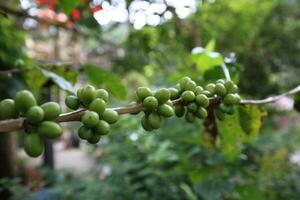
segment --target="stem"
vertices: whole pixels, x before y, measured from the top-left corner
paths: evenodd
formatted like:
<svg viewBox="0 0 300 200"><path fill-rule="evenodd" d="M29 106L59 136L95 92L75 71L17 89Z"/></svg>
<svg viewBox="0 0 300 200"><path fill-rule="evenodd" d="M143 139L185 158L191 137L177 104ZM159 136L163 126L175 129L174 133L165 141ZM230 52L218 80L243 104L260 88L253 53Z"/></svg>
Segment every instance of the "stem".
<svg viewBox="0 0 300 200"><path fill-rule="evenodd" d="M265 99L259 100L242 100L240 104L248 104L259 105L276 102L277 101L281 98L285 96L289 96L297 93L300 92L300 85L297 86L297 87L286 92L280 95L269 97ZM0 133L9 132L13 131L20 128L26 127L26 122L25 118L21 117L23 118L4 120L0 121ZM80 121L81 117L85 113L85 109L80 109L75 111L67 113L62 114L56 119L54 121L59 123L73 121ZM141 104L137 104L137 105L129 107L111 108L112 109L116 111L119 115L139 113L140 112L145 111L145 107ZM210 98L210 105L216 104L220 102L220 98ZM180 98L172 101L173 105L180 105L182 104L182 100Z"/></svg>
<svg viewBox="0 0 300 200"><path fill-rule="evenodd" d="M230 81L231 80L229 71L225 63L224 62L221 64L222 70L223 70L226 81Z"/></svg>

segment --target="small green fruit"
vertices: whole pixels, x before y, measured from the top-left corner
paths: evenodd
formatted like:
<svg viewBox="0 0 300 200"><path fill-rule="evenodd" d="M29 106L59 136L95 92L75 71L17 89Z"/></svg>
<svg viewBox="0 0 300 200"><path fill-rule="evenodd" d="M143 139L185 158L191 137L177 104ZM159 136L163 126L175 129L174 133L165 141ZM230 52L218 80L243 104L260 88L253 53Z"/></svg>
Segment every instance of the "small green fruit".
<svg viewBox="0 0 300 200"><path fill-rule="evenodd" d="M170 98L170 91L168 89L164 88L157 90L154 95L155 99L156 98L160 104L162 104L169 100Z"/></svg>
<svg viewBox="0 0 300 200"><path fill-rule="evenodd" d="M173 100L177 99L179 97L179 93L178 89L174 88L170 88L168 89L170 93L170 99Z"/></svg>
<svg viewBox="0 0 300 200"><path fill-rule="evenodd" d="M190 91L184 91L181 95L182 100L187 103L190 102L194 101L195 97L195 96L194 92Z"/></svg>
<svg viewBox="0 0 300 200"><path fill-rule="evenodd" d="M101 114L105 111L106 105L105 101L103 99L97 98L94 100L93 100L89 106L89 110L94 111L100 115Z"/></svg>
<svg viewBox="0 0 300 200"><path fill-rule="evenodd" d="M217 83L215 89L216 94L222 96L224 96L226 93L227 92L225 87L224 84L220 83Z"/></svg>
<svg viewBox="0 0 300 200"><path fill-rule="evenodd" d="M215 89L216 85L214 83L210 83L206 85L205 90L209 91L211 94L215 94Z"/></svg>
<svg viewBox="0 0 300 200"><path fill-rule="evenodd" d="M99 116L96 112L92 111L86 111L82 117L81 120L84 125L89 128L92 128L96 126L99 120Z"/></svg>
<svg viewBox="0 0 300 200"><path fill-rule="evenodd" d="M187 76L183 77L181 80L180 78L179 85L181 90L185 90L185 86L187 82L191 81L192 80L188 77Z"/></svg>
<svg viewBox="0 0 300 200"><path fill-rule="evenodd" d="M96 144L100 141L101 137L101 135L98 135L94 134L88 139L86 140L91 144Z"/></svg>
<svg viewBox="0 0 300 200"><path fill-rule="evenodd" d="M148 117L147 116L147 120L149 124L153 129L157 129L160 128L162 121L162 119L158 114L154 113L150 113Z"/></svg>
<svg viewBox="0 0 300 200"><path fill-rule="evenodd" d="M187 110L190 112L195 113L197 111L198 107L196 103L192 102L193 103L189 103L187 106Z"/></svg>
<svg viewBox="0 0 300 200"><path fill-rule="evenodd" d="M219 109L223 112L229 114L233 114L234 112L234 107L231 105L226 105L223 103L222 102L219 106Z"/></svg>
<svg viewBox="0 0 300 200"><path fill-rule="evenodd" d="M81 93L79 97L81 98L79 98L85 105L89 105L96 97L96 93L95 89L92 85L88 85L83 87L81 92L79 93Z"/></svg>
<svg viewBox="0 0 300 200"><path fill-rule="evenodd" d="M59 124L52 121L42 121L44 122L40 123L37 129L38 134L43 137L45 137L51 139L57 138L61 136L63 132L62 128Z"/></svg>
<svg viewBox="0 0 300 200"><path fill-rule="evenodd" d="M170 117L174 115L174 110L170 105L164 104L162 106L161 104L158 108L158 114L162 115L164 117Z"/></svg>
<svg viewBox="0 0 300 200"><path fill-rule="evenodd" d="M177 117L181 117L184 116L185 112L185 108L182 106L176 106L175 109L175 114Z"/></svg>
<svg viewBox="0 0 300 200"><path fill-rule="evenodd" d="M79 100L83 99L82 98L82 95L83 87L82 87L78 89L76 94Z"/></svg>
<svg viewBox="0 0 300 200"><path fill-rule="evenodd" d="M236 85L231 81L226 81L224 85L226 88L227 93L237 93L238 92L238 88L237 85Z"/></svg>
<svg viewBox="0 0 300 200"><path fill-rule="evenodd" d="M173 106L173 102L170 100L169 100L164 104L166 104L172 107Z"/></svg>
<svg viewBox="0 0 300 200"><path fill-rule="evenodd" d="M215 82L218 83L225 84L225 81L223 79L219 79Z"/></svg>
<svg viewBox="0 0 300 200"><path fill-rule="evenodd" d="M206 107L209 105L209 100L207 96L203 94L199 94L201 95L197 95L195 99L196 102L199 106Z"/></svg>
<svg viewBox="0 0 300 200"><path fill-rule="evenodd" d="M195 120L195 115L191 112L186 112L185 116L185 120L190 123L193 123Z"/></svg>
<svg viewBox="0 0 300 200"><path fill-rule="evenodd" d="M197 112L197 116L201 119L205 119L208 115L207 110L205 108L201 107L199 107Z"/></svg>
<svg viewBox="0 0 300 200"><path fill-rule="evenodd" d="M235 97L235 104L239 104L241 100L240 96L236 93L235 95L234 93Z"/></svg>
<svg viewBox="0 0 300 200"><path fill-rule="evenodd" d="M109 123L109 124L113 124L117 122L119 118L119 114L114 110L110 109L107 109L100 115L101 119L102 119Z"/></svg>
<svg viewBox="0 0 300 200"><path fill-rule="evenodd" d="M89 128L83 125L84 126L81 126L78 130L78 135L81 139L86 140L87 140L92 137L92 130Z"/></svg>
<svg viewBox="0 0 300 200"><path fill-rule="evenodd" d="M44 146L42 138L36 133L30 133L25 136L24 143L24 149L27 154L32 157L37 157L41 155L44 149Z"/></svg>
<svg viewBox="0 0 300 200"><path fill-rule="evenodd" d="M80 105L80 101L79 101L78 97L77 97L73 95L68 95L65 99L65 103L67 107L73 110L77 110L78 109Z"/></svg>
<svg viewBox="0 0 300 200"><path fill-rule="evenodd" d="M213 95L213 93L209 92L211 91L205 90L201 93L204 95L208 97L212 97Z"/></svg>
<svg viewBox="0 0 300 200"><path fill-rule="evenodd" d="M192 80L188 80L190 81L187 81L184 87L184 90L187 91L193 91L193 93L196 89L197 84Z"/></svg>
<svg viewBox="0 0 300 200"><path fill-rule="evenodd" d="M136 95L138 102L142 102L145 98L153 95L151 90L149 89L151 88L145 87L138 87L136 91Z"/></svg>
<svg viewBox="0 0 300 200"><path fill-rule="evenodd" d="M230 105L236 104L237 102L237 98L234 94L230 93L231 94L227 94L224 98L224 100L223 100L225 104Z"/></svg>
<svg viewBox="0 0 300 200"><path fill-rule="evenodd" d="M42 104L40 107L43 109L44 113L44 120L52 120L56 118L60 115L61 111L61 109L58 103L54 102L49 102Z"/></svg>
<svg viewBox="0 0 300 200"><path fill-rule="evenodd" d="M143 102L144 106L147 110L155 110L153 109L157 108L158 104L158 100L154 97L152 96L148 96L150 97L146 97Z"/></svg>
<svg viewBox="0 0 300 200"><path fill-rule="evenodd" d="M14 100L15 100L15 105L18 111L25 113L27 112L29 108L36 105L36 100L32 93L30 91L26 90L22 90L17 93Z"/></svg>
<svg viewBox="0 0 300 200"><path fill-rule="evenodd" d="M205 90L200 86L197 86L195 90L195 94L196 96L200 94L203 94L201 93Z"/></svg>
<svg viewBox="0 0 300 200"><path fill-rule="evenodd" d="M102 99L106 102L108 102L109 98L109 93L104 89L97 89L96 92L96 98L98 98Z"/></svg>
<svg viewBox="0 0 300 200"><path fill-rule="evenodd" d="M147 117L145 116L143 116L141 120L141 124L144 130L147 131L152 131L153 129L149 123Z"/></svg>
<svg viewBox="0 0 300 200"><path fill-rule="evenodd" d="M223 121L225 118L225 113L224 113L220 110L216 110L215 113L217 118L221 121Z"/></svg>
<svg viewBox="0 0 300 200"><path fill-rule="evenodd" d="M44 111L41 107L37 106L35 106L31 107L27 112L26 115L26 119L29 123L34 124L36 124L40 122L44 119Z"/></svg>
<svg viewBox="0 0 300 200"><path fill-rule="evenodd" d="M110 126L107 122L103 120L99 120L98 124L95 126L93 130L94 130L94 134L99 135L106 135L108 134L110 130Z"/></svg>
<svg viewBox="0 0 300 200"><path fill-rule="evenodd" d="M11 99L5 99L0 102L0 119L11 119L16 117L18 113L15 105L15 101Z"/></svg>

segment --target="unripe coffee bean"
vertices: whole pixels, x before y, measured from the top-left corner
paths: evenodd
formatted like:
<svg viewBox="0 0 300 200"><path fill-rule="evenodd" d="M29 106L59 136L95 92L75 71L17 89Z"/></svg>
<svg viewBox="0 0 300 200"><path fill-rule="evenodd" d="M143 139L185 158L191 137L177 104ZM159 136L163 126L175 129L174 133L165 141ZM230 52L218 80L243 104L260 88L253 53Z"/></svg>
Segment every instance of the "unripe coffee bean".
<svg viewBox="0 0 300 200"><path fill-rule="evenodd" d="M107 122L103 120L99 120L98 124L93 128L93 130L94 134L99 135L106 135L108 134L110 130L110 126Z"/></svg>
<svg viewBox="0 0 300 200"><path fill-rule="evenodd" d="M194 101L195 97L195 96L194 92L190 91L184 91L181 95L182 100L187 103L190 102Z"/></svg>
<svg viewBox="0 0 300 200"><path fill-rule="evenodd" d="M195 113L197 111L198 107L196 103L192 102L193 103L189 103L187 106L187 110L190 112Z"/></svg>
<svg viewBox="0 0 300 200"><path fill-rule="evenodd" d="M29 123L34 124L36 124L40 122L44 119L44 111L41 107L37 106L35 106L31 107L27 112L26 115L26 119Z"/></svg>
<svg viewBox="0 0 300 200"><path fill-rule="evenodd" d="M151 96L147 97L146 97L143 102L144 107L148 110L152 110L156 109L158 105L158 101L155 97Z"/></svg>
<svg viewBox="0 0 300 200"><path fill-rule="evenodd" d="M61 111L61 109L58 103L54 102L49 102L42 104L40 107L43 109L44 113L44 120L51 120L55 119L60 115Z"/></svg>
<svg viewBox="0 0 300 200"><path fill-rule="evenodd" d="M199 107L196 114L197 114L197 116L201 119L205 119L208 115L207 110L205 108L201 107Z"/></svg>
<svg viewBox="0 0 300 200"><path fill-rule="evenodd" d="M164 88L157 90L154 95L155 99L156 98L160 104L162 104L169 100L170 98L170 91L168 89Z"/></svg>
<svg viewBox="0 0 300 200"><path fill-rule="evenodd" d="M100 115L101 119L102 119L109 123L109 124L113 124L117 122L119 118L119 114L114 110L110 109L107 109Z"/></svg>
<svg viewBox="0 0 300 200"><path fill-rule="evenodd" d="M16 108L14 100L10 99L5 99L0 102L0 120L3 119L11 119L16 117L18 113L17 108Z"/></svg>
<svg viewBox="0 0 300 200"><path fill-rule="evenodd" d="M93 134L91 129L83 125L84 126L81 126L78 130L78 136L82 139L87 140L92 137L92 133Z"/></svg>
<svg viewBox="0 0 300 200"><path fill-rule="evenodd" d="M89 138L86 140L91 144L97 144L100 140L101 139L101 135L98 135L94 134Z"/></svg>
<svg viewBox="0 0 300 200"><path fill-rule="evenodd" d="M42 138L36 133L30 133L25 136L24 143L24 149L27 154L32 157L37 157L41 155L44 149L44 144Z"/></svg>
<svg viewBox="0 0 300 200"><path fill-rule="evenodd" d="M174 111L172 107L166 104L161 105L159 106L157 112L158 110L158 113L164 117L170 117L174 115Z"/></svg>
<svg viewBox="0 0 300 200"><path fill-rule="evenodd" d="M196 96L203 93L204 89L200 86L197 86L195 90L195 94Z"/></svg>
<svg viewBox="0 0 300 200"><path fill-rule="evenodd" d="M86 85L88 86L84 86L81 92L79 100L80 99L86 106L89 105L96 97L96 92L95 88L91 85Z"/></svg>
<svg viewBox="0 0 300 200"><path fill-rule="evenodd" d="M106 106L106 104L104 100L99 98L97 98L91 102L89 106L89 110L93 111L97 113L98 113L98 115L102 114L105 110Z"/></svg>
<svg viewBox="0 0 300 200"><path fill-rule="evenodd" d="M149 123L147 117L145 116L143 116L141 120L141 124L144 130L147 131L152 131L153 129Z"/></svg>
<svg viewBox="0 0 300 200"><path fill-rule="evenodd" d="M96 126L99 120L99 116L96 112L92 111L86 111L82 117L81 120L84 125L89 128L92 128Z"/></svg>
<svg viewBox="0 0 300 200"><path fill-rule="evenodd" d="M223 100L225 104L230 105L232 105L236 103L237 101L237 97L233 94L229 93L231 94L227 94L224 98L224 100Z"/></svg>
<svg viewBox="0 0 300 200"><path fill-rule="evenodd" d="M221 83L217 83L215 89L215 91L217 95L224 96L226 93L227 92L225 86Z"/></svg>
<svg viewBox="0 0 300 200"><path fill-rule="evenodd" d="M170 93L170 98L171 100L175 100L175 99L179 98L179 93L178 89L174 88L170 88L168 89Z"/></svg>
<svg viewBox="0 0 300 200"><path fill-rule="evenodd" d="M36 100L32 93L30 91L26 90L24 90L17 92L17 93L14 100L15 100L15 105L17 109L21 112L26 113L30 107L35 106L36 104Z"/></svg>
<svg viewBox="0 0 300 200"><path fill-rule="evenodd" d="M199 94L201 95L197 95L195 99L195 101L199 106L203 107L207 107L209 104L209 99L203 94Z"/></svg>
<svg viewBox="0 0 300 200"><path fill-rule="evenodd" d="M38 134L43 137L45 137L51 139L57 138L61 136L63 132L62 128L59 124L52 121L42 121L44 122L40 123L37 129Z"/></svg>
<svg viewBox="0 0 300 200"><path fill-rule="evenodd" d="M186 112L185 116L185 120L190 123L193 123L195 120L195 115L191 112Z"/></svg>
<svg viewBox="0 0 300 200"><path fill-rule="evenodd" d="M97 89L95 93L96 93L96 98L98 98L102 99L106 102L108 102L109 98L109 93L104 89Z"/></svg>
<svg viewBox="0 0 300 200"><path fill-rule="evenodd" d="M153 129L157 129L160 128L162 122L162 118L158 115L155 113L150 113L148 117L147 118L149 124Z"/></svg>
<svg viewBox="0 0 300 200"><path fill-rule="evenodd" d="M185 108L182 106L175 106L175 114L177 117L181 117L184 116L185 112Z"/></svg>
<svg viewBox="0 0 300 200"><path fill-rule="evenodd" d="M224 85L226 88L227 93L237 93L238 92L238 88L237 85L236 85L231 81L226 81Z"/></svg>
<svg viewBox="0 0 300 200"><path fill-rule="evenodd" d="M138 87L136 91L137 102L142 102L145 98L153 95L152 90L151 92L150 88L146 87Z"/></svg>
<svg viewBox="0 0 300 200"><path fill-rule="evenodd" d="M215 89L216 85L212 83L210 83L206 85L205 90L209 91L211 94L215 94Z"/></svg>
<svg viewBox="0 0 300 200"><path fill-rule="evenodd" d="M73 110L77 110L78 109L80 105L80 101L79 101L78 97L77 97L73 95L68 95L65 99L65 103L67 107Z"/></svg>

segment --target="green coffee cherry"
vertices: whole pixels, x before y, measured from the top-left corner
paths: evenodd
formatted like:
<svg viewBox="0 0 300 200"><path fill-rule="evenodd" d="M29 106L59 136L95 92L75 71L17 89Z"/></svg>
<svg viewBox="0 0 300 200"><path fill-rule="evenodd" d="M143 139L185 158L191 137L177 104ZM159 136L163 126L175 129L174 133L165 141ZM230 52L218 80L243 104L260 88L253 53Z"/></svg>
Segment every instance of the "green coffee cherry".
<svg viewBox="0 0 300 200"><path fill-rule="evenodd" d="M143 116L141 120L141 124L144 130L147 131L152 131L153 129L149 123L147 117L145 116Z"/></svg>
<svg viewBox="0 0 300 200"><path fill-rule="evenodd" d="M182 100L187 103L190 102L194 101L195 97L195 96L194 92L190 91L184 91L181 95Z"/></svg>
<svg viewBox="0 0 300 200"><path fill-rule="evenodd" d="M25 136L24 143L24 149L27 154L32 157L37 157L41 155L44 149L44 146L42 138L36 133L30 133Z"/></svg>
<svg viewBox="0 0 300 200"><path fill-rule="evenodd" d="M149 89L151 88L145 87L138 87L136 91L137 102L142 102L145 98L153 95L151 90Z"/></svg>
<svg viewBox="0 0 300 200"><path fill-rule="evenodd" d="M78 109L80 105L80 101L79 101L78 97L77 97L73 95L68 95L65 99L65 103L67 107L73 110L77 110Z"/></svg>
<svg viewBox="0 0 300 200"><path fill-rule="evenodd" d="M57 138L61 136L63 132L62 127L57 123L50 121L42 121L44 122L40 123L37 129L38 134L43 137L45 137L51 139Z"/></svg>
<svg viewBox="0 0 300 200"><path fill-rule="evenodd" d="M193 123L195 120L195 115L191 112L186 112L185 116L185 120L190 123Z"/></svg>
<svg viewBox="0 0 300 200"><path fill-rule="evenodd" d="M215 113L217 118L221 121L223 121L225 118L225 113L224 113L220 110L216 110Z"/></svg>
<svg viewBox="0 0 300 200"><path fill-rule="evenodd" d="M226 88L227 93L237 93L238 92L238 88L237 85L236 85L231 81L226 81L224 85Z"/></svg>
<svg viewBox="0 0 300 200"><path fill-rule="evenodd" d="M31 107L27 112L26 115L26 119L29 123L34 124L36 124L40 122L44 119L44 111L41 107L37 106L35 106Z"/></svg>
<svg viewBox="0 0 300 200"><path fill-rule="evenodd" d="M199 94L201 95L197 95L195 99L196 102L199 106L206 107L209 105L209 99L203 94Z"/></svg>
<svg viewBox="0 0 300 200"><path fill-rule="evenodd" d="M234 109L233 106L229 105L224 105L226 104L222 103L219 105L219 109L223 112L227 114L233 114L234 113Z"/></svg>
<svg viewBox="0 0 300 200"><path fill-rule="evenodd" d="M82 87L78 89L76 93L77 96L80 101L82 98L82 94L83 88Z"/></svg>
<svg viewBox="0 0 300 200"><path fill-rule="evenodd" d="M205 119L208 115L207 110L205 108L201 107L199 107L196 114L197 114L197 116L201 119Z"/></svg>
<svg viewBox="0 0 300 200"><path fill-rule="evenodd" d="M15 100L15 105L18 111L25 113L27 112L29 108L36 105L36 100L32 93L30 91L26 90L24 90L17 92L17 93L14 100Z"/></svg>
<svg viewBox="0 0 300 200"><path fill-rule="evenodd" d="M205 90L200 86L197 86L195 90L195 94L196 96L200 94L203 94L201 93Z"/></svg>
<svg viewBox="0 0 300 200"><path fill-rule="evenodd" d="M83 125L84 126L81 126L78 130L78 136L82 139L87 140L92 137L92 133L93 134L91 129Z"/></svg>
<svg viewBox="0 0 300 200"><path fill-rule="evenodd" d="M101 139L101 135L98 135L94 134L89 138L86 140L91 144L97 144L100 140Z"/></svg>
<svg viewBox="0 0 300 200"><path fill-rule="evenodd" d="M214 83L210 83L205 86L205 90L209 91L211 94L215 94L215 89L216 85Z"/></svg>
<svg viewBox="0 0 300 200"><path fill-rule="evenodd" d="M96 91L94 87L90 85L86 85L88 86L84 86L81 91L80 94L79 98L85 105L89 105L96 97Z"/></svg>
<svg viewBox="0 0 300 200"><path fill-rule="evenodd" d="M108 134L110 129L110 125L105 121L103 120L99 120L98 124L93 128L93 130L94 134L99 135L106 135Z"/></svg>
<svg viewBox="0 0 300 200"><path fill-rule="evenodd" d="M193 103L189 103L187 106L187 110L190 112L195 113L197 111L198 107L196 103L192 102Z"/></svg>
<svg viewBox="0 0 300 200"><path fill-rule="evenodd" d="M42 104L40 107L43 109L44 113L44 120L52 120L56 118L60 115L61 111L61 109L58 103L54 102L49 102Z"/></svg>
<svg viewBox="0 0 300 200"><path fill-rule="evenodd" d="M157 90L154 95L155 99L156 98L160 104L162 104L169 100L170 98L170 91L168 89L164 88Z"/></svg>
<svg viewBox="0 0 300 200"><path fill-rule="evenodd" d="M89 110L94 111L100 115L101 114L105 111L106 105L105 101L103 99L97 98L91 102L89 106Z"/></svg>
<svg viewBox="0 0 300 200"><path fill-rule="evenodd" d="M174 115L174 111L172 107L166 104L162 104L164 105L160 105L157 110L158 112L158 114L162 115L164 117L170 117Z"/></svg>
<svg viewBox="0 0 300 200"><path fill-rule="evenodd" d="M175 106L175 114L177 117L181 117L184 116L185 112L185 108L182 106Z"/></svg>
<svg viewBox="0 0 300 200"><path fill-rule="evenodd" d="M220 83L217 83L215 87L215 91L217 95L224 96L226 93L227 92L225 87L224 84Z"/></svg>
<svg viewBox="0 0 300 200"><path fill-rule="evenodd" d="M213 95L213 93L209 92L211 91L205 90L201 93L204 95L208 97L212 97Z"/></svg>
<svg viewBox="0 0 300 200"><path fill-rule="evenodd" d="M230 105L236 104L237 102L237 97L233 94L229 93L231 94L227 94L224 98L224 100L223 100L225 104Z"/></svg>
<svg viewBox="0 0 300 200"><path fill-rule="evenodd" d="M188 80L190 81L187 81L184 87L184 90L189 91L193 91L193 93L196 89L197 84L192 80Z"/></svg>
<svg viewBox="0 0 300 200"><path fill-rule="evenodd" d="M160 128L162 122L162 118L158 115L155 113L150 113L148 117L147 116L147 120L149 124L153 129L157 129Z"/></svg>
<svg viewBox="0 0 300 200"><path fill-rule="evenodd" d="M148 110L155 110L153 109L157 108L158 104L158 100L154 97L152 96L148 96L150 97L146 97L143 102L144 107Z"/></svg>
<svg viewBox="0 0 300 200"><path fill-rule="evenodd" d="M108 102L109 98L109 93L104 89L97 89L96 92L96 98L98 98L102 99L106 102Z"/></svg>
<svg viewBox="0 0 300 200"><path fill-rule="evenodd" d="M0 119L11 119L16 117L18 113L15 105L15 101L11 99L5 99L0 102Z"/></svg>
<svg viewBox="0 0 300 200"><path fill-rule="evenodd" d="M96 126L99 120L99 116L96 112L92 111L86 111L82 117L81 120L84 125L89 128L92 128Z"/></svg>
<svg viewBox="0 0 300 200"><path fill-rule="evenodd" d="M191 81L192 80L188 77L187 76L183 77L181 80L180 78L179 85L181 89L181 90L185 90L185 86L187 82Z"/></svg>
<svg viewBox="0 0 300 200"><path fill-rule="evenodd" d="M106 109L101 115L101 119L102 119L109 123L109 124L113 124L117 122L119 118L119 114L114 110L110 109Z"/></svg>
<svg viewBox="0 0 300 200"><path fill-rule="evenodd" d="M168 89L170 93L170 98L171 100L175 100L175 99L179 98L179 93L178 89L174 88L170 88Z"/></svg>
<svg viewBox="0 0 300 200"><path fill-rule="evenodd" d="M172 107L173 106L173 102L170 100L169 100L166 102L164 103Z"/></svg>
<svg viewBox="0 0 300 200"><path fill-rule="evenodd" d="M235 95L234 93L235 97L235 104L239 104L241 100L240 96L236 93Z"/></svg>
<svg viewBox="0 0 300 200"><path fill-rule="evenodd" d="M224 86L225 82L223 79L219 79L215 82L218 83L223 84Z"/></svg>

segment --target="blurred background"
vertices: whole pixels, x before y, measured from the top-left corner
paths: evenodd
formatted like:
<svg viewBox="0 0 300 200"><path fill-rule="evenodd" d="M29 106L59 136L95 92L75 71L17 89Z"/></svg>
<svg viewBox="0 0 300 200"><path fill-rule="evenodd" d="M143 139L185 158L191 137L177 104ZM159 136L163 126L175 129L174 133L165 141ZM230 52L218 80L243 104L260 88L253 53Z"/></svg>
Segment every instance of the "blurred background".
<svg viewBox="0 0 300 200"><path fill-rule="evenodd" d="M109 107L128 105L132 101L135 89L140 86L148 86L153 89L174 85L182 76L189 76L199 84L205 84L224 77L221 67L222 63L226 64L234 81L239 84L241 97L248 99L258 99L281 93L299 85L300 67L300 0L153 0L149 1L133 0L80 0L76 1L58 0L0 0L0 99L13 97L17 91L26 88L31 90L41 103L52 100L60 103L65 113L69 111L64 105L64 98L73 87L77 88L87 83L108 90L111 95ZM22 149L23 131L0 135L0 199L64 199L139 200L144 199L185 200L247 200L300 199L300 133L299 114L293 109L294 99L286 97L276 103L261 107L250 107L248 117L235 118L231 130L218 123L217 136L213 137L200 121L191 125L179 119L168 119L160 129L152 133L146 133L140 126L141 115L123 115L118 123L112 126L112 131L96 145L89 145L77 138L78 123L64 123L64 135L58 140L46 140L44 154L39 158L29 158Z"/></svg>

